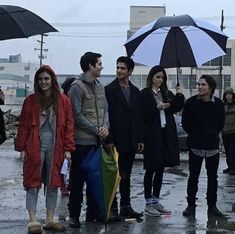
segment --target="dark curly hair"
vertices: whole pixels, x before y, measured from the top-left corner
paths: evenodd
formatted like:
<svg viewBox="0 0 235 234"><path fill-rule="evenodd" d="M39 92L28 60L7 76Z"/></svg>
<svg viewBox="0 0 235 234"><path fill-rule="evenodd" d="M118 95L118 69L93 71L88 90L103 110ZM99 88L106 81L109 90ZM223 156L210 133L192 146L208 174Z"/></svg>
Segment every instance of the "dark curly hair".
<svg viewBox="0 0 235 234"><path fill-rule="evenodd" d="M81 57L80 61L80 65L83 72L87 72L90 68L89 65L91 65L95 67L96 64L98 60L98 58L102 57L102 55L98 53L91 52L87 52Z"/></svg>
<svg viewBox="0 0 235 234"><path fill-rule="evenodd" d="M117 59L116 64L120 62L120 63L124 63L126 66L128 70L128 71L132 70L132 72L135 66L134 62L130 57L126 56L121 56Z"/></svg>
<svg viewBox="0 0 235 234"><path fill-rule="evenodd" d="M213 77L209 75L203 75L199 78L201 79L205 79L205 80L209 86L209 87L211 90L211 95L210 96L212 97L215 91L216 87L216 83Z"/></svg>

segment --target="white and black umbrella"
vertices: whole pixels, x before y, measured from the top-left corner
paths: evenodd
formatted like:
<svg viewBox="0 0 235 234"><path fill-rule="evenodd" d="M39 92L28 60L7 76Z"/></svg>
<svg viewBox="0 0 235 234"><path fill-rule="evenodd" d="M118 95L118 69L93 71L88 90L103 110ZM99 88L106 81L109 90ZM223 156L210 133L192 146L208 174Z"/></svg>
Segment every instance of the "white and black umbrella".
<svg viewBox="0 0 235 234"><path fill-rule="evenodd" d="M188 15L181 15L179 16L163 16L144 26L134 33L127 41L124 46L126 47L127 55L133 58L134 61L149 66L160 65L166 68L193 67L197 67L210 60L226 54L226 44L228 37L221 31L213 25L201 20L193 18Z"/></svg>
<svg viewBox="0 0 235 234"><path fill-rule="evenodd" d="M18 38L27 38L31 36L45 33L50 32L57 32L57 30L43 19L34 13L24 8L18 6L8 5L0 5L0 20L1 24L0 29L0 40L4 40Z"/></svg>

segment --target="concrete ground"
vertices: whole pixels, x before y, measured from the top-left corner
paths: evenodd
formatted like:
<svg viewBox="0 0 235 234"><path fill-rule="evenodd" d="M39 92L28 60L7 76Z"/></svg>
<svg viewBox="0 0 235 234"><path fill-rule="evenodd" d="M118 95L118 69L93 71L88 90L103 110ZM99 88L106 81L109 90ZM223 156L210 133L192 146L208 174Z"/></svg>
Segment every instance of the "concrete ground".
<svg viewBox="0 0 235 234"><path fill-rule="evenodd" d="M186 206L186 191L188 168L187 154L181 153L181 163L180 167L167 169L164 178L161 195L161 203L168 209L172 210L172 214L163 216L156 218L144 216L142 220L126 222L113 223L106 225L99 223L89 223L89 225L85 223L85 211L83 210L81 219L82 223L81 229L73 229L68 226L68 212L67 207L68 197L63 197L59 194L58 204L56 212L56 216L63 222L65 222L66 232L70 234L75 233L91 234L100 233L118 233L127 234L134 233L138 234L147 233L160 233L178 234L185 233L189 234L210 233L235 233L235 176L224 174L221 171L226 168L225 159L222 155L218 175L219 184L218 193L218 207L226 216L226 218L217 219L212 217L207 218L206 193L206 174L204 164L200 177L196 215L195 219L186 218L182 216L182 212ZM14 151L11 139L0 146L0 234L8 234L13 233L20 234L27 233L28 216L25 207L25 192L22 186L22 163L19 159L19 153ZM143 191L143 176L144 174L141 157L138 157L134 164L132 180L132 207L138 211L143 211L145 206ZM38 218L41 223L45 217L45 213L43 192L41 190L38 203ZM42 233L52 233L47 230Z"/></svg>

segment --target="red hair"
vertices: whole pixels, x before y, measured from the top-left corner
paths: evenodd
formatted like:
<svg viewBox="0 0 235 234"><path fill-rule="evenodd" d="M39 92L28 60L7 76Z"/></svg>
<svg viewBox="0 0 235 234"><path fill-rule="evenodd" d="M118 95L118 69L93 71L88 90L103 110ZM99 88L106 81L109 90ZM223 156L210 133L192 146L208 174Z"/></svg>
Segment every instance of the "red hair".
<svg viewBox="0 0 235 234"><path fill-rule="evenodd" d="M60 93L56 75L55 73L49 65L44 65L40 67L35 74L34 79L34 91L37 96L38 96L40 105L42 109L46 109L50 106L52 105L55 112L56 110L57 112L58 101ZM38 82L39 75L44 72L45 72L49 74L51 78L52 82L51 92L50 97L46 97L44 93L41 89Z"/></svg>

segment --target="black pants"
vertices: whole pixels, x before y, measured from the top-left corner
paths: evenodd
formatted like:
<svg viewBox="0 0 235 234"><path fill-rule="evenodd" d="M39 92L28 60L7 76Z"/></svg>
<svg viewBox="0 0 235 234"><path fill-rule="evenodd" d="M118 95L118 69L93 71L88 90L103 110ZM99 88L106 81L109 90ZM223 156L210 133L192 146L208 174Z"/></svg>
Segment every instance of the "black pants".
<svg viewBox="0 0 235 234"><path fill-rule="evenodd" d="M85 158L87 154L93 147L97 147L98 146L88 145L76 145L76 151L71 154L71 158L72 162L70 172L70 185L69 183L70 191L68 209L70 214L70 218L72 218L79 219L81 211L81 209L83 201L83 190L85 179L84 174L81 168L80 167L81 160ZM97 206L96 204L89 189L88 187L86 191L87 203L87 214L91 214L94 216L99 213L98 212Z"/></svg>
<svg viewBox="0 0 235 234"><path fill-rule="evenodd" d="M235 134L222 134L222 137L225 150L226 158L226 162L227 164L229 169L231 170L235 170Z"/></svg>
<svg viewBox="0 0 235 234"><path fill-rule="evenodd" d="M145 199L147 199L153 197L158 197L159 199L160 193L160 192L162 185L164 169L164 167L154 170L150 169L146 169L144 179L144 191Z"/></svg>
<svg viewBox="0 0 235 234"><path fill-rule="evenodd" d="M119 168L119 172L121 179L119 187L121 199L120 202L120 206L122 207L131 206L130 199L130 181L131 173L135 157L135 153L134 152L124 153L119 152L118 164ZM117 199L115 195L115 197L112 205L112 209L118 208L117 207Z"/></svg>
<svg viewBox="0 0 235 234"><path fill-rule="evenodd" d="M187 189L187 197L188 205L191 206L195 206L196 200L196 194L198 190L198 181L200 173L203 160L203 157L198 156L194 154L190 151L189 154L189 175ZM217 189L218 187L217 174L219 163L219 154L215 154L214 156L208 157L205 158L205 165L207 172L207 202L208 206L215 206L217 201Z"/></svg>

